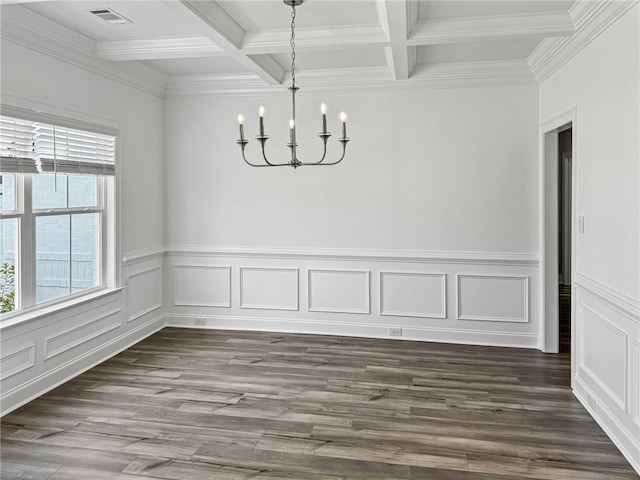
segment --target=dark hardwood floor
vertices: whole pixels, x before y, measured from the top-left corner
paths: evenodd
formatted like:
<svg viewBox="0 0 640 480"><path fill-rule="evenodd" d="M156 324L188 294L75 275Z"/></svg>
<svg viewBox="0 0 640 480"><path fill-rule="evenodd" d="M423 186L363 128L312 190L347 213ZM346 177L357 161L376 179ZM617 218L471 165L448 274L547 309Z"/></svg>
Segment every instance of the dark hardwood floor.
<svg viewBox="0 0 640 480"><path fill-rule="evenodd" d="M1 479L35 479L140 480L144 478L192 480L361 479L505 480L510 479L638 479L630 466L569 390L569 354L550 355L530 350L337 337L167 328L2 419Z"/></svg>

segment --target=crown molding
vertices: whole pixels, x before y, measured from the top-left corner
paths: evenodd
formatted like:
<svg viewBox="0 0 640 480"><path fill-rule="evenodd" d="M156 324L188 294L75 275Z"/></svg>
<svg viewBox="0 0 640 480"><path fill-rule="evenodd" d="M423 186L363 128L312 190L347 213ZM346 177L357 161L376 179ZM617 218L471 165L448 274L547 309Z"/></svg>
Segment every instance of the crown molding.
<svg viewBox="0 0 640 480"><path fill-rule="evenodd" d="M504 61L492 61L448 63L425 65L418 65L409 81L418 83L423 82L427 87L434 88L486 87L517 86L535 86L536 82L526 61L522 60L508 60Z"/></svg>
<svg viewBox="0 0 640 480"><path fill-rule="evenodd" d="M109 63L94 56L95 42L90 39L39 14L22 5L11 5L2 8L2 27L0 31L0 37L4 41L9 41L92 72L162 98L164 94L168 76L156 70L137 62L119 63Z"/></svg>
<svg viewBox="0 0 640 480"><path fill-rule="evenodd" d="M20 38L21 37L27 38L34 34L40 34L40 37L46 38L48 42L53 42L69 50L91 55L95 48L95 41L75 31L65 27L35 12L25 5L17 5L2 6L2 27L1 32L3 37L8 36Z"/></svg>
<svg viewBox="0 0 640 480"><path fill-rule="evenodd" d="M447 19L429 20L418 23L408 39L408 45L425 45L455 43L478 39L540 37L564 35L571 35L575 30L573 21L568 12L545 12L514 15L503 15Z"/></svg>
<svg viewBox="0 0 640 480"><path fill-rule="evenodd" d="M310 70L297 72L296 77L304 93L356 93L390 91L403 91L421 89L434 89L513 86L535 86L536 82L525 61L496 61L492 62L471 62L425 65L417 65L410 80L396 80L387 66L362 68L310 71ZM170 77L167 87L166 98L236 96L253 96L265 94L276 94L289 95L284 85L270 86L253 74L239 74L237 75L195 75Z"/></svg>
<svg viewBox="0 0 640 480"><path fill-rule="evenodd" d="M389 37L381 25L372 24L370 25L346 25L329 27L296 28L296 49L302 51L336 49L336 47L357 45L368 46L373 45L377 46L389 44ZM288 53L290 49L289 43L284 41L290 37L291 33L290 29L275 29L266 31L250 31L246 33L241 51L246 54L259 54Z"/></svg>
<svg viewBox="0 0 640 480"><path fill-rule="evenodd" d="M572 36L563 38L548 38L543 40L530 55L527 61L539 85L543 82L570 60L614 23L632 7L638 4L638 0L601 0L597 1L577 0L569 11L577 30Z"/></svg>
<svg viewBox="0 0 640 480"><path fill-rule="evenodd" d="M123 61L157 59L205 57L223 55L224 51L204 35L187 36L117 41L97 41L95 48L95 56L110 61Z"/></svg>

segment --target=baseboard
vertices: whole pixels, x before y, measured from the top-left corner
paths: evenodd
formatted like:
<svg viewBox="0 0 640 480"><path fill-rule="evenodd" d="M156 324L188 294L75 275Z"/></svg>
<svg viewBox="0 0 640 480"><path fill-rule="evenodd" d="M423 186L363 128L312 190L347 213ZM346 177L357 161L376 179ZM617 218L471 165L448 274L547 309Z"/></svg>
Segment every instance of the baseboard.
<svg viewBox="0 0 640 480"><path fill-rule="evenodd" d="M105 361L165 327L164 313L143 324L82 355L47 372L16 388L5 393L0 398L1 410L0 417L5 415L99 364Z"/></svg>
<svg viewBox="0 0 640 480"><path fill-rule="evenodd" d="M608 410L603 402L599 400L595 393L588 388L579 378L576 378L573 392L576 397L603 430L624 456L640 476L640 440L631 437L615 416Z"/></svg>
<svg viewBox="0 0 640 480"><path fill-rule="evenodd" d="M333 322L322 320L311 320L238 316L204 315L197 315L205 319L206 325L195 326L193 322L193 315L167 314L165 324L170 327L233 330L312 334L377 338L472 345L520 348L537 348L538 338L537 334L472 330L462 330L430 327L420 328L412 326L400 326L403 335L390 337L389 328L399 328L397 324L390 325L366 324L351 322Z"/></svg>

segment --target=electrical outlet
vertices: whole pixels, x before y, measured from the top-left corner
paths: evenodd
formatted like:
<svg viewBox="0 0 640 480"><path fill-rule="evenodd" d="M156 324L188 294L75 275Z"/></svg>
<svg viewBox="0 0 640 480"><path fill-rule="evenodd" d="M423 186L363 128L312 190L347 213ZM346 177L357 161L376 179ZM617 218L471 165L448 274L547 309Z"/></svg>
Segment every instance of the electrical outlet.
<svg viewBox="0 0 640 480"><path fill-rule="evenodd" d="M593 397L589 394L586 395L587 399L587 403L594 413L597 412L597 402L594 397Z"/></svg>
<svg viewBox="0 0 640 480"><path fill-rule="evenodd" d="M579 216L578 219L578 229L579 233L584 234L584 216Z"/></svg>
<svg viewBox="0 0 640 480"><path fill-rule="evenodd" d="M206 319L207 318L201 317L196 317L195 320L194 324L198 326L203 326L207 324Z"/></svg>
<svg viewBox="0 0 640 480"><path fill-rule="evenodd" d="M390 328L389 331L389 335L392 336L402 336L402 329L400 328Z"/></svg>

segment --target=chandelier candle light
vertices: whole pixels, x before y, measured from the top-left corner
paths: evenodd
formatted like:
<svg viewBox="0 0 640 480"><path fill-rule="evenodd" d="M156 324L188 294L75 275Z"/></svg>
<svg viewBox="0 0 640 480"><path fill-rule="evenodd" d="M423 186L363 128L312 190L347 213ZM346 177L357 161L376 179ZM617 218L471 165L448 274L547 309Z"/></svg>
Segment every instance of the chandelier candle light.
<svg viewBox="0 0 640 480"><path fill-rule="evenodd" d="M297 158L296 123L295 96L298 89L295 82L295 27L296 7L302 4L304 0L284 0L284 3L292 8L291 35L290 43L292 50L291 58L292 58L291 70L292 84L288 89L291 93L292 103L292 117L289 122L289 141L287 145L291 151L291 160L285 163L273 163L268 160L265 151L265 144L269 137L265 135L264 126L265 109L261 105L259 109L259 134L255 138L260 142L263 158L266 163L255 164L248 161L245 155L245 147L249 143L244 134L244 118L242 114L238 115L238 120L240 132L240 138L236 143L241 146L243 160L249 165L255 167L265 167L288 166L295 168L302 166L324 166L335 165L341 162L345 155L346 145L350 140L346 135L346 122L347 116L343 111L340 115L340 120L342 124L342 138L337 139L342 145L342 156L336 161L328 163L323 163L327 150L327 141L331 134L327 129L327 108L325 104L321 104L322 122L322 131L317 135L323 140L323 154L320 160L316 162L302 162Z"/></svg>

